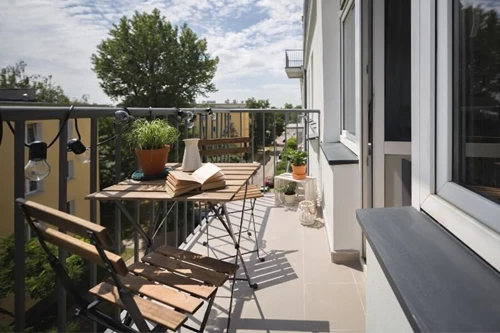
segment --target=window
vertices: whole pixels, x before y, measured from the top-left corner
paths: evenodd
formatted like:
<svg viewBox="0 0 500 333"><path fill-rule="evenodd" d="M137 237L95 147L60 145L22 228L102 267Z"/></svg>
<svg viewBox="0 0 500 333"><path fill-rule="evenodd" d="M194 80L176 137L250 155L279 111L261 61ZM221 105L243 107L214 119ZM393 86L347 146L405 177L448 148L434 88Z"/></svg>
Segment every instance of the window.
<svg viewBox="0 0 500 333"><path fill-rule="evenodd" d="M495 202L500 204L500 46L500 7L490 6L479 0L455 0L454 7L453 83L453 166L453 181Z"/></svg>
<svg viewBox="0 0 500 333"><path fill-rule="evenodd" d="M73 137L73 122L75 121L71 120L68 120L67 123L67 135L68 139L72 139Z"/></svg>
<svg viewBox="0 0 500 333"><path fill-rule="evenodd" d="M66 212L72 215L75 215L76 210L75 209L75 201L73 200L69 201L68 200L66 207Z"/></svg>
<svg viewBox="0 0 500 333"><path fill-rule="evenodd" d="M74 162L75 161L71 160L69 161L68 162L68 176L67 178L68 180L76 178L75 177Z"/></svg>
<svg viewBox="0 0 500 333"><path fill-rule="evenodd" d="M355 7L354 2L351 6L347 7L342 16L342 114L343 132L351 141L356 141L356 119L355 96L355 14L354 9Z"/></svg>
<svg viewBox="0 0 500 333"><path fill-rule="evenodd" d="M26 135L25 139L26 143L30 143L36 141L41 141L41 124L39 123L30 123L26 124L26 130L25 128Z"/></svg>
<svg viewBox="0 0 500 333"><path fill-rule="evenodd" d="M42 191L43 187L42 188L43 181L38 181L40 182L25 180L25 194L28 195L37 193Z"/></svg>

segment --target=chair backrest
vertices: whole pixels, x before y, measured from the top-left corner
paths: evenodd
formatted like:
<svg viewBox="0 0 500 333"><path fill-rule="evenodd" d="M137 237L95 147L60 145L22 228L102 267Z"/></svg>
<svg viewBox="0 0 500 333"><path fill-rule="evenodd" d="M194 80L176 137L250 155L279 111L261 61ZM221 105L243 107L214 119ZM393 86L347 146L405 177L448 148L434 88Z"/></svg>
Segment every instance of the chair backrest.
<svg viewBox="0 0 500 333"><path fill-rule="evenodd" d="M102 247L110 248L111 243L111 239L105 227L99 225L35 202L22 199L15 200L24 213L26 218L31 218L35 227L44 240L57 246L64 249L69 252L79 256L88 261L104 267L104 263L96 247L72 236L64 233L54 228L54 226L66 232L69 232L87 239L89 238L88 232L92 232L95 236ZM104 250L104 252L117 274L126 275L128 271L124 261L120 256L111 252Z"/></svg>
<svg viewBox="0 0 500 333"><path fill-rule="evenodd" d="M241 157L246 161L248 161L248 155L251 151L251 146L250 148L251 141L250 137L227 137L229 138L224 138L206 139L200 140L198 144L200 149L200 155L205 161L207 157L212 158L214 162L222 162L227 160L230 155L235 155Z"/></svg>

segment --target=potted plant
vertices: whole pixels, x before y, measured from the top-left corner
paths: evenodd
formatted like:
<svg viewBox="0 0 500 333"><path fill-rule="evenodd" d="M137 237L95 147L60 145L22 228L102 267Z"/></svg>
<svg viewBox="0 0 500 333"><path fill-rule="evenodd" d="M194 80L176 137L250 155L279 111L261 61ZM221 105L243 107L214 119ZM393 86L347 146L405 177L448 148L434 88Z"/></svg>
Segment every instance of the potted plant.
<svg viewBox="0 0 500 333"><path fill-rule="evenodd" d="M285 202L287 205L291 205L295 203L296 191L297 184L294 182L288 182L287 184L276 188L277 193L282 193L284 194Z"/></svg>
<svg viewBox="0 0 500 333"><path fill-rule="evenodd" d="M295 150L288 153L287 157L291 163L292 165L292 176L293 178L298 180L305 179L306 177L306 171L307 153L304 151L299 150Z"/></svg>
<svg viewBox="0 0 500 333"><path fill-rule="evenodd" d="M171 145L178 140L180 134L178 130L163 119L156 119L149 121L145 119L138 119L133 123L132 128L128 135L131 142L135 147L135 152L138 158L139 166L145 175L154 175L161 174L164 170L170 148Z"/></svg>

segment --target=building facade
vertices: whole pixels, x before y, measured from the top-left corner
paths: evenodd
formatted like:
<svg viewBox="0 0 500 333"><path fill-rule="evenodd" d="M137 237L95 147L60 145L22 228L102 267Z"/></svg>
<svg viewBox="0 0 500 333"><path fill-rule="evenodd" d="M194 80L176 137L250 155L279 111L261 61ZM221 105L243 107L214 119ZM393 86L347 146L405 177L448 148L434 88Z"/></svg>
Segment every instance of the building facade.
<svg viewBox="0 0 500 333"><path fill-rule="evenodd" d="M304 108L322 110L321 115L311 121L320 127L321 137L310 139L310 173L319 178L325 224L333 262L361 259L367 272L367 331L415 331L415 322L386 268L381 269L380 258L375 255L356 218L356 210L363 208L410 206L427 216L452 239L472 250L478 262L484 261L498 272L500 260L497 254L500 249L500 118L498 78L499 73L500 9L497 2L472 0L305 0L304 5L304 42L302 72L299 76ZM452 256L442 252L453 270ZM431 273L420 271L424 280Z"/></svg>
<svg viewBox="0 0 500 333"><path fill-rule="evenodd" d="M6 122L3 122L3 138L0 147L0 177L3 189L0 193L0 212L2 212L2 223L0 229L0 238L6 238L14 233L14 214L15 210L14 183L14 136L11 132ZM67 196L67 211L73 215L89 220L90 204L84 197L89 193L90 173L89 165L79 163L75 160L73 152L69 152L67 157L68 169ZM59 151L60 140L57 140L47 153L47 161L51 168L51 172L43 181L35 182L26 180L25 188L26 198L57 209L59 205L58 199ZM35 141L51 142L58 132L60 124L58 120L44 120L35 122L26 122L25 127L26 134L25 139L26 144ZM90 137L90 119L81 119L78 123L83 140ZM23 98L14 98L12 88L8 98L4 98L2 105L12 105L12 103L23 103L27 101ZM8 311L13 311L13 300L9 297L0 301L0 306ZM67 122L68 138L76 137L73 119ZM29 159L28 150L26 149L25 158L26 164ZM27 307L33 306L34 302L28 302ZM4 93L3 97L8 96ZM15 93L19 93L18 89Z"/></svg>

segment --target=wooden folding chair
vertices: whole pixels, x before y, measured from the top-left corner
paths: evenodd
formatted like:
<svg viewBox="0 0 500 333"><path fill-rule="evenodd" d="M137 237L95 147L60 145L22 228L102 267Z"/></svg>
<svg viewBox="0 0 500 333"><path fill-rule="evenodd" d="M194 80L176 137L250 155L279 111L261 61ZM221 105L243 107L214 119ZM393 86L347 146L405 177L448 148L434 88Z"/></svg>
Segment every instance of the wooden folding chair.
<svg viewBox="0 0 500 333"><path fill-rule="evenodd" d="M74 298L77 308L75 314L96 322L114 331L121 332L176 331L182 327L197 332L203 332L218 289L237 271L239 266L165 245L144 256L141 261L127 267L121 256L106 250L111 244L111 238L104 227L34 202L17 199L17 203L46 253L51 266L60 281L70 295ZM81 257L86 260L105 268L111 277L90 289L88 293L82 293L71 280L59 259L47 248L47 242ZM126 315L123 321L115 319L102 311L98 306L104 301L126 311ZM189 315L193 315L200 309L204 302L208 303L203 319L198 330L186 324ZM90 240L90 244L74 237L70 234L78 235ZM87 299L91 295L96 295L98 300L91 302Z"/></svg>
<svg viewBox="0 0 500 333"><path fill-rule="evenodd" d="M200 155L204 162L210 161L213 162L230 162L230 155L239 157L243 161L248 162L251 151L251 137L228 137L226 138L204 139L199 141ZM253 236L249 226L253 224L253 233L256 245L256 250L251 252L256 252L260 261L266 260L260 257L259 245L257 235L254 212L256 200L263 197L262 193L259 186L249 183L247 191L246 199L249 200L250 205L243 210L232 210L227 212L228 215L246 212L250 212L249 222L247 226L247 231L248 236ZM236 195L233 201L241 201L245 199L245 190L243 187ZM208 224L206 230L206 235L207 239L203 243L204 247L208 245L209 240L215 239L223 237L227 237L227 235L216 237L209 237ZM207 222L209 221L207 215Z"/></svg>

